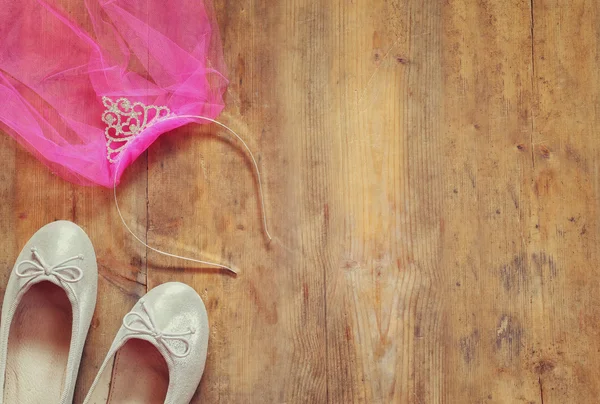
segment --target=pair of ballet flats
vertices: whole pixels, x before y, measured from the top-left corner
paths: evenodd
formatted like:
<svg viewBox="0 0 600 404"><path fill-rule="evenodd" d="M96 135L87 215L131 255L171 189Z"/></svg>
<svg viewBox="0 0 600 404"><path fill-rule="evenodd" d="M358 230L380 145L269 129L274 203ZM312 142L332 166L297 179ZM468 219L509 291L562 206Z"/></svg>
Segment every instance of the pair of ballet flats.
<svg viewBox="0 0 600 404"><path fill-rule="evenodd" d="M0 323L0 404L72 404L76 380L86 338L95 308L97 291L97 263L92 243L83 230L72 222L56 221L43 227L29 240L17 259L6 288ZM189 403L201 379L205 364L208 339L208 321L205 307L199 295L190 287L182 283L170 282L154 288L141 298L124 318L121 326L84 402L88 404L127 403L134 404Z"/></svg>

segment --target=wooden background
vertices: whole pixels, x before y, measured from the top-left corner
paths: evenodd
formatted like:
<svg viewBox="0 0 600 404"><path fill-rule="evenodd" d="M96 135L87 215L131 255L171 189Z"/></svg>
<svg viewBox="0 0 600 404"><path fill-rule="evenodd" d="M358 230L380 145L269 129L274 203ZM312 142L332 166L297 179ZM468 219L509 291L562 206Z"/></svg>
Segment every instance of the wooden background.
<svg viewBox="0 0 600 404"><path fill-rule="evenodd" d="M207 369L193 403L595 403L600 395L600 360L599 175L600 3L594 1L322 0L269 1L215 0L230 80L226 110L220 119L242 133L258 156L265 183L267 216L277 240L269 245L263 235L255 181L248 159L218 127L187 127L164 136L127 171L118 194L128 222L153 245L176 253L222 259L240 269L237 277L156 255L138 244L122 229L108 189L77 187L57 178L7 136L0 136L0 214L3 286L20 248L37 228L55 219L70 219L83 226L96 245L100 272L98 304L81 369L76 402L81 402L127 310L149 289L170 279L189 283L202 295L208 309L211 331ZM80 0L65 0L75 18L86 13Z"/></svg>

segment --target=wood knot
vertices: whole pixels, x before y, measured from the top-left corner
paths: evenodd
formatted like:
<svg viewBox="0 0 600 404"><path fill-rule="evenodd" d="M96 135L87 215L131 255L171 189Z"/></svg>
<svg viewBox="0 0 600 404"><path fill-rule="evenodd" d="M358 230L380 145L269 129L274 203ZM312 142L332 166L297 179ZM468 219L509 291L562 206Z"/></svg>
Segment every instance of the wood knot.
<svg viewBox="0 0 600 404"><path fill-rule="evenodd" d="M539 145L538 148L538 152L542 158L547 159L551 158L550 157L551 152L549 148L547 146L543 145Z"/></svg>
<svg viewBox="0 0 600 404"><path fill-rule="evenodd" d="M555 362L551 360L545 359L538 361L534 366L534 372L540 375L552 371L556 366Z"/></svg>
<svg viewBox="0 0 600 404"><path fill-rule="evenodd" d="M401 55L396 55L395 58L397 63L405 65L409 63L409 60Z"/></svg>

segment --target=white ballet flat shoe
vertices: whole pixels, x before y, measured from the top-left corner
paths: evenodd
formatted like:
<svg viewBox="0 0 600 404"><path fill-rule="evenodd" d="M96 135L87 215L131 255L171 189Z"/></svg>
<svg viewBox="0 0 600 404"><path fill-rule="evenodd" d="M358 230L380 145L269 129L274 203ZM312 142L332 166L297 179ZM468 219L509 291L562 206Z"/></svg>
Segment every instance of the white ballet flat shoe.
<svg viewBox="0 0 600 404"><path fill-rule="evenodd" d="M11 404L43 404L54 403L71 404L83 349L95 307L97 290L97 264L94 250L91 242L83 230L72 222L58 221L44 226L32 236L18 256L6 289L2 311L0 331L0 403Z"/></svg>
<svg viewBox="0 0 600 404"><path fill-rule="evenodd" d="M203 374L206 359L209 330L206 309L199 295L189 286L175 281L158 286L147 293L124 318L121 326L86 398L84 404L126 403L131 404L189 404Z"/></svg>

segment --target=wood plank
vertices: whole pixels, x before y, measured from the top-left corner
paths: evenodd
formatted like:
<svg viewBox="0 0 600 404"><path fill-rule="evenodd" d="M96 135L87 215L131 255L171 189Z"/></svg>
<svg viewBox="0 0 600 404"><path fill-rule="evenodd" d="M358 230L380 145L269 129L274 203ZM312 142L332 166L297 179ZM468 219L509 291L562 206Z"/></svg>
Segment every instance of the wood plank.
<svg viewBox="0 0 600 404"><path fill-rule="evenodd" d="M442 165L441 99L442 81L441 58L441 3L409 1L401 2L338 2L335 39L329 45L336 57L331 77L339 77L339 81L331 84L333 105L330 115L324 118L335 122L331 137L334 141L331 171L335 179L327 195L330 216L326 251L328 376L329 402L360 403L384 402L421 403L439 402L442 394L441 330L440 259L443 223L441 193L443 189Z"/></svg>
<svg viewBox="0 0 600 404"><path fill-rule="evenodd" d="M535 110L533 117L534 194L532 198L532 217L540 230L532 233L532 245L538 245L541 252L533 263L539 272L536 293L540 296L531 325L536 334L535 353L529 362L539 380L539 387L544 403L598 402L600 372L594 364L600 361L600 343L597 320L600 316L600 269L598 253L599 229L598 217L599 197L598 155L600 151L597 130L600 119L598 111L600 80L598 70L600 29L598 24L600 16L600 5L596 2L575 1L567 3L533 1L533 42Z"/></svg>
<svg viewBox="0 0 600 404"><path fill-rule="evenodd" d="M324 121L321 87L327 84L327 66L321 55L326 52L322 39L326 2L269 2L239 1L218 4L218 15L231 82L227 95L227 108L219 119L240 133L257 155L266 192L266 211L275 240L268 245L262 231L257 186L248 157L228 135L212 127L189 126L160 139L149 153L149 241L163 250L215 260L223 260L239 269L240 275L233 277L148 253L149 287L171 280L187 282L200 293L207 306L211 328L207 367L195 402L326 402L326 357L321 246L314 243L321 234L323 204L317 199L327 181L315 173L324 172L322 154L327 131L318 124Z"/></svg>
<svg viewBox="0 0 600 404"><path fill-rule="evenodd" d="M5 166L0 183L1 206L0 210L2 231L5 236L0 242L3 251L2 264L6 269L0 277L0 288L3 297L6 284L15 259L28 239L41 227L50 222L61 219L74 221L84 229L92 240L97 255L99 271L98 303L84 352L74 401L81 403L121 323L122 317L146 290L145 261L145 248L141 247L125 233L114 207L112 191L108 189L76 186L59 178L18 145L12 138L3 133L0 142L0 152ZM146 156L141 156L137 163L129 168L120 187L120 204L133 223L141 223L145 230L146 210L147 163ZM60 2L74 19L91 31L84 2L64 1ZM69 46L66 42L63 50L68 58Z"/></svg>
<svg viewBox="0 0 600 404"><path fill-rule="evenodd" d="M112 190L72 185L55 176L32 156L23 150L8 136L2 138L2 154L10 174L0 182L2 209L2 228L6 236L1 241L4 254L2 264L5 268L1 289L2 297L15 259L28 239L43 225L56 220L72 220L86 231L93 243L98 259L99 281L97 306L85 349L76 392L75 402L81 403L121 323L122 317L146 291L145 266L145 251L124 232L112 201ZM135 215L135 220L144 224L146 205L146 163L143 158L130 168L122 183L120 201L124 210Z"/></svg>
<svg viewBox="0 0 600 404"><path fill-rule="evenodd" d="M75 402L82 402L90 387L122 322L123 317L147 290L146 267L146 250L125 231L114 206L112 190L97 188L87 188L75 187L74 192L77 210L72 220L84 228L93 242L97 257L99 275L97 304L91 330L88 336L78 380ZM146 219L147 162L146 155L142 155L127 171L123 177L119 186L119 203L130 226L140 234L144 234Z"/></svg>
<svg viewBox="0 0 600 404"><path fill-rule="evenodd" d="M534 228L531 203L532 193L532 107L531 12L529 2L480 2L450 1L444 9L444 37L443 48L445 137L442 146L445 151L443 167L444 185L439 196L444 202L443 258L439 270L444 283L445 336L444 340L444 402L513 403L517 402L540 403L538 380L530 364L537 338L533 323L541 297L536 292L538 280L533 261L543 253L530 244Z"/></svg>

